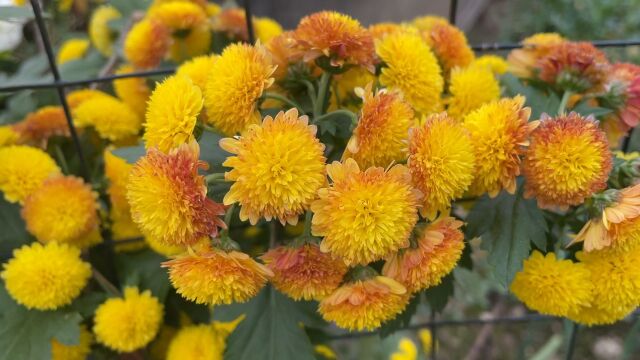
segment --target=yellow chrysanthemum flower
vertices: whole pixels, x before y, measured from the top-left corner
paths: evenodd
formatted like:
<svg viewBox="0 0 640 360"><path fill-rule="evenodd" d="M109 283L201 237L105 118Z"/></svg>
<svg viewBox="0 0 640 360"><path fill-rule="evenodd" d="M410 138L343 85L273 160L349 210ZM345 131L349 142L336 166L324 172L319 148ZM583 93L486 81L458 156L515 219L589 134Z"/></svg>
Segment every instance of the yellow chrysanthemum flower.
<svg viewBox="0 0 640 360"><path fill-rule="evenodd" d="M416 18L411 21L411 24L421 31L427 31L431 29L437 25L445 25L450 23L445 17L430 15L425 16L421 16Z"/></svg>
<svg viewBox="0 0 640 360"><path fill-rule="evenodd" d="M80 330L79 343L76 345L66 345L57 341L55 338L51 340L51 360L85 360L91 351L91 344L93 341L93 337L90 331L83 325L81 325Z"/></svg>
<svg viewBox="0 0 640 360"><path fill-rule="evenodd" d="M132 108L141 119L145 116L147 104L151 92L145 78L124 78L122 79L113 80L113 86L116 96ZM115 74L127 74L135 71L133 66L126 64L121 66L116 70Z"/></svg>
<svg viewBox="0 0 640 360"><path fill-rule="evenodd" d="M182 37L174 37L169 50L169 58L174 61L179 63L197 56L203 55L210 52L212 37L211 29L207 24L202 26L196 27L190 30L186 36Z"/></svg>
<svg viewBox="0 0 640 360"><path fill-rule="evenodd" d="M22 144L28 144L46 149L49 138L55 136L70 137L70 131L65 114L61 106L45 106L33 112L28 114L21 122L14 124L13 128L19 135L18 143Z"/></svg>
<svg viewBox="0 0 640 360"><path fill-rule="evenodd" d="M199 148L196 142L182 145L166 154L154 148L149 149L146 155L138 160L130 173L127 188L127 198L129 202L133 219L144 235L158 240L167 245L191 245L197 243L202 237L217 236L218 227L225 227L224 223L218 216L224 214L224 207L207 198L204 177L198 174L198 169L207 165L199 159Z"/></svg>
<svg viewBox="0 0 640 360"><path fill-rule="evenodd" d="M331 98L331 106L337 109L341 106L345 105L350 109L356 112L360 110L360 98L358 98L355 92L355 88L364 88L371 83L375 83L376 79L375 75L364 68L360 67L353 67L342 73L333 77L333 81L335 85L335 89L332 89ZM358 106L352 103L357 101Z"/></svg>
<svg viewBox="0 0 640 360"><path fill-rule="evenodd" d="M279 23L272 19L267 17L259 17L255 18L253 22L257 38L262 43L267 43L273 38L279 35L283 32L283 28Z"/></svg>
<svg viewBox="0 0 640 360"><path fill-rule="evenodd" d="M22 216L25 220L27 230L41 242L46 243L51 242L68 243L76 246L76 241L82 238L97 228L98 224L97 212L98 208L97 195L82 179L71 176L57 176L47 180L25 200L22 210Z"/></svg>
<svg viewBox="0 0 640 360"><path fill-rule="evenodd" d="M61 46L58 53L57 58L58 65L61 65L69 61L76 60L82 58L86 53L90 45L89 40L85 39L71 39L64 42Z"/></svg>
<svg viewBox="0 0 640 360"><path fill-rule="evenodd" d="M187 247L181 246L171 245L167 245L157 239L149 237L145 237L145 243L155 252L159 254L163 255L167 257L177 255L183 253L187 250Z"/></svg>
<svg viewBox="0 0 640 360"><path fill-rule="evenodd" d="M507 72L509 65L505 59L499 56L495 55L484 55L477 58L471 62L470 66L476 66L489 68L495 75L501 75Z"/></svg>
<svg viewBox="0 0 640 360"><path fill-rule="evenodd" d="M373 38L369 32L356 20L347 15L332 11L320 11L307 16L301 19L293 34L296 45L304 54L304 61L312 61L322 56L328 57L333 66L341 66L345 64L357 65L365 68L373 73L375 57Z"/></svg>
<svg viewBox="0 0 640 360"><path fill-rule="evenodd" d="M538 125L538 121L527 122L530 116L531 108L523 107L525 99L521 95L514 98L507 98L488 103L467 115L464 120L464 125L469 131L474 148L476 160L475 179L471 186L471 192L478 195L487 192L494 198L503 188L510 193L515 193L516 185L516 176L520 174L520 157L524 152L524 148L528 143L529 134Z"/></svg>
<svg viewBox="0 0 640 360"><path fill-rule="evenodd" d="M186 76L172 76L157 85L150 98L147 111L144 136L145 148L155 147L166 153L172 149L194 140L193 131L199 114L203 106L203 99L201 90Z"/></svg>
<svg viewBox="0 0 640 360"><path fill-rule="evenodd" d="M4 198L8 201L13 203L17 202L21 203L32 193L39 188L46 179L54 175L60 174L60 170L53 159L45 152L37 148L15 145L6 147L0 148L0 183L0 189L4 194Z"/></svg>
<svg viewBox="0 0 640 360"><path fill-rule="evenodd" d="M382 168L376 167L361 171L354 159L347 159L344 163L334 162L327 166L327 173L333 182L331 186L318 191L319 199L312 203L311 208L314 214L312 221L312 231L314 235L324 237L321 244L321 250L343 259L347 265L364 264L384 258L389 254L409 245L409 234L418 220L417 209L422 195L410 185L411 179L408 169L402 165L396 165L386 171Z"/></svg>
<svg viewBox="0 0 640 360"><path fill-rule="evenodd" d="M320 300L334 291L340 284L348 269L342 260L333 258L328 254L322 253L318 245L314 244L307 244L297 247L288 247L282 246L271 249L261 257L264 261L267 267L273 271L274 275L272 282L277 289L296 300Z"/></svg>
<svg viewBox="0 0 640 360"><path fill-rule="evenodd" d="M204 92L209 74L214 64L217 59L217 55L203 55L194 58L184 63L177 68L176 76L185 76L191 79L194 85L198 86L202 92Z"/></svg>
<svg viewBox="0 0 640 360"><path fill-rule="evenodd" d="M531 255L523 264L523 269L516 274L510 288L514 295L528 307L541 313L556 316L566 316L575 309L581 306L588 306L592 298L591 293L594 285L588 267L581 263L575 263L570 260L556 259L555 253L542 254L536 250Z"/></svg>
<svg viewBox="0 0 640 360"><path fill-rule="evenodd" d="M201 26L206 24L207 20L207 16L204 9L197 4L187 1L172 1L153 6L150 8L147 14L147 17L157 20L164 25L174 31L190 29Z"/></svg>
<svg viewBox="0 0 640 360"><path fill-rule="evenodd" d="M620 307L614 308L616 309L607 308L598 304L592 304L589 306L581 306L576 309L566 316L567 318L579 324L587 326L602 325L608 325L613 324L629 316L636 308L635 304L626 308Z"/></svg>
<svg viewBox="0 0 640 360"><path fill-rule="evenodd" d="M95 312L93 331L98 342L117 352L130 352L144 347L156 337L163 319L163 306L156 297L152 296L149 290L141 292L136 287L126 287L123 298L110 298L100 305Z"/></svg>
<svg viewBox="0 0 640 360"><path fill-rule="evenodd" d="M2 125L4 126L0 126L0 147L4 147L9 145L13 145L17 143L19 139L19 132L15 131L13 127L8 125Z"/></svg>
<svg viewBox="0 0 640 360"><path fill-rule="evenodd" d="M106 96L99 96L86 100L76 107L73 113L76 126L82 127L89 126L93 126L101 138L116 141L125 139L138 134L142 125L141 119L131 107L125 103L114 97L105 95Z"/></svg>
<svg viewBox="0 0 640 360"><path fill-rule="evenodd" d="M536 198L540 208L552 208L556 207L565 208L569 206L582 204L586 198L596 192L604 189L612 166L612 155L605 135L592 118L585 118L573 112L567 115L561 115L554 118L544 117L539 126L531 135L530 145L526 153L523 169L526 180L525 185L525 196Z"/></svg>
<svg viewBox="0 0 640 360"><path fill-rule="evenodd" d="M460 228L463 223L450 217L445 217L439 219L422 229L417 239L417 247L404 250L389 257L384 266L382 274L398 281L404 285L410 293L415 293L427 288L440 284L443 278L453 270L461 256L464 248L464 236Z"/></svg>
<svg viewBox="0 0 640 360"><path fill-rule="evenodd" d="M116 37L114 33L110 28L108 24L111 21L119 18L122 16L116 8L110 5L102 5L96 8L91 17L89 25L89 36L94 47L105 56L111 56L113 49L113 45L116 40Z"/></svg>
<svg viewBox="0 0 640 360"><path fill-rule="evenodd" d="M215 322L212 324L203 324L187 326L179 330L171 342L169 346L166 359L169 360L196 359L205 360L222 360L226 344L226 339L231 331L220 326Z"/></svg>
<svg viewBox="0 0 640 360"><path fill-rule="evenodd" d="M405 100L413 106L415 110L423 114L428 114L440 111L442 107L440 97L443 91L444 81L436 58L429 47L418 35L407 32L402 32L389 35L376 43L376 52L385 65L382 69L379 80L382 85L402 92Z"/></svg>
<svg viewBox="0 0 640 360"><path fill-rule="evenodd" d="M160 22L152 19L145 19L135 24L131 29L127 35L124 44L124 53L126 60L137 68L147 69L156 67L166 55L171 44L171 36L170 29Z"/></svg>
<svg viewBox="0 0 640 360"><path fill-rule="evenodd" d="M69 106L72 111L85 101L98 97L106 96L109 97L110 95L102 91L93 89L81 89L77 90L73 90L66 94L66 99Z"/></svg>
<svg viewBox="0 0 640 360"><path fill-rule="evenodd" d="M403 101L399 93L394 92L380 91L376 94L372 93L371 83L364 90L360 88L357 93L363 97L363 104L358 123L346 147L343 158L353 158L364 169L374 166L386 167L395 162L403 162L407 156L407 139L410 127L415 124L414 113L410 105Z"/></svg>
<svg viewBox="0 0 640 360"><path fill-rule="evenodd" d="M207 121L227 136L231 136L243 131L251 124L258 124L260 116L256 107L256 102L266 88L272 85L274 80L271 76L276 68L270 64L265 48L242 44L233 44L225 48L222 54L212 66L205 90L205 106L207 114Z"/></svg>
<svg viewBox="0 0 640 360"><path fill-rule="evenodd" d="M383 23L378 23L370 25L368 29L374 39L375 40L379 40L383 39L387 35L402 31L405 31L409 28L405 25L388 22L381 22Z"/></svg>
<svg viewBox="0 0 640 360"><path fill-rule="evenodd" d="M14 250L12 259L3 265L3 270L0 276L4 281L7 291L16 302L30 309L45 310L53 310L71 303L80 293L85 286L91 274L91 268L89 264L82 261L80 257L80 250L65 244L51 243L44 245L37 243L33 243Z"/></svg>
<svg viewBox="0 0 640 360"><path fill-rule="evenodd" d="M444 73L449 74L451 70L457 67L466 67L474 60L475 56L468 44L465 34L458 28L453 25L435 21L430 28L422 31L423 36L428 45L432 48L434 53L438 59Z"/></svg>
<svg viewBox="0 0 640 360"><path fill-rule="evenodd" d="M422 349L425 355L427 356L431 353L433 346L433 337L431 331L427 329L423 329L419 331L418 332L418 336L421 343Z"/></svg>
<svg viewBox="0 0 640 360"><path fill-rule="evenodd" d="M512 50L509 54L507 59L509 66L509 72L521 78L529 78L533 76L533 71L539 59L549 54L553 46L566 41L563 37L555 33L538 33L526 38L522 42L524 48Z"/></svg>
<svg viewBox="0 0 640 360"><path fill-rule="evenodd" d="M391 354L389 360L417 360L418 353L416 344L409 338L404 337L400 339L398 344L398 348L395 352Z"/></svg>
<svg viewBox="0 0 640 360"><path fill-rule="evenodd" d="M222 165L232 169L225 174L225 180L234 182L224 198L224 204L229 205L237 202L241 205L239 217L242 221L249 220L253 226L262 216L269 220L275 218L284 223L294 224L316 196L316 191L326 182L324 173L325 159L323 155L324 145L315 137L317 130L316 125L308 125L308 116L299 117L296 109L278 113L275 118L267 115L261 125L251 125L241 138L227 138L220 141L220 145L225 150L238 156L230 156Z"/></svg>
<svg viewBox="0 0 640 360"><path fill-rule="evenodd" d="M162 266L168 268L170 279L177 292L187 299L196 303L210 305L229 304L233 302L245 302L255 296L266 283L267 279L273 276L272 272L265 266L255 261L247 254L236 251L227 252L219 249L205 247L163 263Z"/></svg>
<svg viewBox="0 0 640 360"><path fill-rule="evenodd" d="M209 17L213 17L217 15L221 12L221 6L215 3L207 2L205 8L206 12Z"/></svg>
<svg viewBox="0 0 640 360"><path fill-rule="evenodd" d="M430 219L434 219L438 211L445 212L449 209L452 200L461 196L468 188L474 179L475 157L473 147L469 134L461 123L442 113L428 117L422 126L411 129L409 137L409 157L407 162L414 186L424 194L423 206L421 210L422 215Z"/></svg>
<svg viewBox="0 0 640 360"><path fill-rule="evenodd" d="M466 68L455 68L451 71L449 88L450 96L446 101L448 105L447 109L447 113L455 119L461 121L470 112L491 101L500 99L500 87L498 82L489 68L482 66L470 66Z"/></svg>
<svg viewBox="0 0 640 360"><path fill-rule="evenodd" d="M403 311L408 303L409 298L403 285L392 279L382 276L375 276L369 278L344 284L326 298L320 302L318 310L325 320L335 322L338 327L350 330L372 330L380 327L382 323L393 318Z"/></svg>

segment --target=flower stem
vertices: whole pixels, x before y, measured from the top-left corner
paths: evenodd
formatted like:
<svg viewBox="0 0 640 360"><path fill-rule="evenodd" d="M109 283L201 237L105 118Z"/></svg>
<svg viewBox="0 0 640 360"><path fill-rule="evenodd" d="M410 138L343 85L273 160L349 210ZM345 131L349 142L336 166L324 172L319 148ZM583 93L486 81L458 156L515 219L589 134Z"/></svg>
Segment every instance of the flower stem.
<svg viewBox="0 0 640 360"><path fill-rule="evenodd" d="M314 86L309 80L303 79L302 81L306 86L308 95L312 105L313 109L315 109L316 94Z"/></svg>
<svg viewBox="0 0 640 360"><path fill-rule="evenodd" d="M314 123L319 123L320 121L333 116L341 114L347 116L351 119L351 125L355 127L356 124L357 126L357 115L352 112L351 111L342 109L343 110L338 110L319 116L314 118Z"/></svg>
<svg viewBox="0 0 640 360"><path fill-rule="evenodd" d="M56 155L56 157L58 161L59 162L64 174L69 174L69 170L67 162L63 152L59 144L55 144L54 147L54 151Z"/></svg>
<svg viewBox="0 0 640 360"><path fill-rule="evenodd" d="M568 90L566 90L563 94L558 110L558 115L560 115L564 113L566 109L568 101L570 98L572 94L572 92Z"/></svg>
<svg viewBox="0 0 640 360"><path fill-rule="evenodd" d="M103 290L104 290L108 293L115 296L121 297L122 295L116 286L111 283L105 276L96 269L92 267L92 275L93 277Z"/></svg>
<svg viewBox="0 0 640 360"><path fill-rule="evenodd" d="M328 72L324 72L321 76L320 81L317 97L314 106L313 113L315 119L323 115L324 107L327 95L332 74Z"/></svg>
<svg viewBox="0 0 640 360"><path fill-rule="evenodd" d="M224 173L213 173L205 176L205 180L207 183L208 184L213 183L226 182Z"/></svg>
<svg viewBox="0 0 640 360"><path fill-rule="evenodd" d="M312 217L313 213L309 210L307 210L305 215L305 219L303 235L304 238L311 238L311 233Z"/></svg>
<svg viewBox="0 0 640 360"><path fill-rule="evenodd" d="M267 92L262 96L266 99L272 99L277 100L291 107L296 108L301 115L304 114L304 111L300 105L294 101L283 96L279 94Z"/></svg>

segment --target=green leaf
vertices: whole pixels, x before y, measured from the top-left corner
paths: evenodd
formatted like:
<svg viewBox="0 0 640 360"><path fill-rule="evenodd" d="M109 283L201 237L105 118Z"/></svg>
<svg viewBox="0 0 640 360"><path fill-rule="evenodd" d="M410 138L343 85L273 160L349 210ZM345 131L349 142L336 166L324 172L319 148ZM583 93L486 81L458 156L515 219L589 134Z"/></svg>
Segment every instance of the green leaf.
<svg viewBox="0 0 640 360"><path fill-rule="evenodd" d="M640 351L640 344L638 341L640 334L640 319L637 319L627 334L624 341L623 349L623 353L622 360L632 359L634 354L638 354L638 351Z"/></svg>
<svg viewBox="0 0 640 360"><path fill-rule="evenodd" d="M123 18L128 18L131 13L138 10L146 10L149 6L151 4L151 0L110 0L109 4L115 7L123 16Z"/></svg>
<svg viewBox="0 0 640 360"><path fill-rule="evenodd" d="M80 324L82 317L75 311L65 308L54 311L46 311L28 310L14 301L8 294L3 283L0 289L0 360L47 360L51 358L51 346L49 341L53 338L67 345L77 344L79 340Z"/></svg>
<svg viewBox="0 0 640 360"><path fill-rule="evenodd" d="M6 201L3 196L0 196L0 229L2 229L0 232L0 259L9 257L13 249L17 248L29 242L31 236L27 233L24 221L20 215L20 206L17 204L13 204Z"/></svg>
<svg viewBox="0 0 640 360"><path fill-rule="evenodd" d="M34 18L34 14L32 8L28 6L0 6L0 21L9 21L24 20L28 20Z"/></svg>
<svg viewBox="0 0 640 360"><path fill-rule="evenodd" d="M116 264L118 271L119 280L123 287L128 286L137 286L142 290L149 290L163 303L170 288L169 278L165 269L161 268L161 263L167 259L149 249L146 249L139 252L118 254L116 258Z"/></svg>
<svg viewBox="0 0 640 360"><path fill-rule="evenodd" d="M107 60L96 50L91 50L84 58L73 60L63 63L60 67L60 74L62 79L70 81L77 80L82 80L90 78L97 77Z"/></svg>
<svg viewBox="0 0 640 360"><path fill-rule="evenodd" d="M388 321L381 326L379 330L379 334L380 338L385 338L391 335L400 330L404 329L409 325L411 320L413 316L416 312L419 305L421 301L422 293L417 293L419 294L414 295L407 306L402 313L397 316L393 319Z"/></svg>
<svg viewBox="0 0 640 360"><path fill-rule="evenodd" d="M290 359L301 360L315 360L312 344L299 323L304 316L300 314L295 302L268 285L255 297L247 305L246 317L228 338L225 354L225 359L244 360L286 360Z"/></svg>
<svg viewBox="0 0 640 360"><path fill-rule="evenodd" d="M434 311L440 313L446 306L450 297L454 295L454 277L452 272L442 279L442 282L438 285L434 287L428 289L423 292L433 312Z"/></svg>
<svg viewBox="0 0 640 360"><path fill-rule="evenodd" d="M497 281L506 287L510 284L514 276L522 267L522 262L529 254L532 242L538 247L544 249L546 245L546 238L547 226L542 212L537 208L535 200L522 198L523 189L522 182L518 182L519 192L514 196L503 191L496 199L491 199L486 195L479 200L470 212L467 218L467 238L482 237L481 246L489 252L488 262Z"/></svg>
<svg viewBox="0 0 640 360"><path fill-rule="evenodd" d="M95 309L101 304L108 298L108 294L101 292L89 292L82 295L73 302L69 307L80 313L83 317L88 318L92 317L95 312Z"/></svg>
<svg viewBox="0 0 640 360"><path fill-rule="evenodd" d="M38 104L36 100L33 95L33 90L25 90L17 93L13 96L8 99L7 104L7 109L10 113L13 118L11 122L16 122L23 119L27 114L31 112L36 110Z"/></svg>
<svg viewBox="0 0 640 360"><path fill-rule="evenodd" d="M134 164L138 159L146 154L146 150L143 144L139 144L134 146L126 146L117 148L112 151L113 154L125 160L130 164Z"/></svg>
<svg viewBox="0 0 640 360"><path fill-rule="evenodd" d="M591 106L585 101L581 101L575 106L570 110L576 112L586 117L592 115L597 118L599 118L614 111L607 108L595 106Z"/></svg>
<svg viewBox="0 0 640 360"><path fill-rule="evenodd" d="M547 113L552 115L556 114L560 104L560 98L555 93L550 91L547 93L539 89L529 85L524 84L523 82L512 74L508 73L501 76L501 81L505 88L507 97L508 96L524 95L526 99L525 105L531 107L532 110L530 119L535 120L539 119L542 113Z"/></svg>
<svg viewBox="0 0 640 360"><path fill-rule="evenodd" d="M348 110L339 110L325 115L320 119L318 120L317 125L320 131L320 134L331 134L331 135L341 139L350 139L353 129L352 121L356 115L354 114L349 115Z"/></svg>

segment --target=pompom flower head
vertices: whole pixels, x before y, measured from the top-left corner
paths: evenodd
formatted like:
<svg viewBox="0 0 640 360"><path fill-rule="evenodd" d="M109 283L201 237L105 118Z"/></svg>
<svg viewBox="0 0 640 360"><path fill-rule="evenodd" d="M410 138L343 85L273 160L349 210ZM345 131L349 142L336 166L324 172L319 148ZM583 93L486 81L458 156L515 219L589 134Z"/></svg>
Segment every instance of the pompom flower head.
<svg viewBox="0 0 640 360"><path fill-rule="evenodd" d="M67 62L79 59L83 57L86 53L90 45L89 40L85 39L69 39L62 44L58 53L57 58L57 63L61 65Z"/></svg>
<svg viewBox="0 0 640 360"><path fill-rule="evenodd" d="M411 129L409 137L409 152L408 165L414 186L424 194L424 200L421 213L430 219L434 219L438 211L446 212L452 200L463 195L472 182L474 177L475 157L471 140L469 134L461 123L443 113L430 116L422 126Z"/></svg>
<svg viewBox="0 0 640 360"><path fill-rule="evenodd" d="M262 256L267 267L273 271L274 275L272 282L277 289L296 300L319 300L327 296L338 287L347 271L347 267L342 260L333 258L328 254L322 253L317 244L306 244L298 247L287 247L283 246L272 249Z"/></svg>
<svg viewBox="0 0 640 360"><path fill-rule="evenodd" d="M14 300L30 309L45 310L52 310L70 304L80 293L85 286L91 274L91 266L80 259L80 250L64 244L52 243L44 245L37 243L33 243L14 250L12 259L3 265L4 269L0 275L4 281L8 292Z"/></svg>
<svg viewBox="0 0 640 360"><path fill-rule="evenodd" d="M554 252L544 255L535 250L528 259L524 261L523 270L516 274L510 288L513 293L529 308L544 314L556 316L566 316L575 309L581 306L589 306L591 299L591 291L593 287L590 277L590 272L582 263L575 263L570 260L556 259Z"/></svg>
<svg viewBox="0 0 640 360"><path fill-rule="evenodd" d="M0 147L16 144L19 140L20 134L15 130L13 126L7 125L2 125L0 128Z"/></svg>
<svg viewBox="0 0 640 360"><path fill-rule="evenodd" d="M409 248L393 255L387 259L383 269L383 274L400 282L412 293L440 284L443 278L453 270L461 256L464 246L464 235L459 229L463 224L462 222L450 217L443 217L430 224L423 229L417 239L417 246Z"/></svg>
<svg viewBox="0 0 640 360"><path fill-rule="evenodd" d="M60 170L53 159L45 152L36 148L25 146L10 146L1 148L0 149L0 189L4 194L4 198L8 201L13 203L17 202L21 203L32 193L41 186L44 181L51 176L60 174Z"/></svg>
<svg viewBox="0 0 640 360"><path fill-rule="evenodd" d="M496 75L501 75L507 72L509 65L505 59L499 56L495 55L484 55L475 59L469 66L473 66L484 67L489 69Z"/></svg>
<svg viewBox="0 0 640 360"><path fill-rule="evenodd" d="M145 236L152 237L168 245L193 245L203 237L218 235L218 227L225 227L224 223L218 216L224 214L224 207L205 197L207 190L203 176L198 174L198 169L208 166L199 159L199 148L196 142L181 145L165 154L154 148L149 149L146 155L136 162L130 174L127 189L127 196L131 209L133 219Z"/></svg>
<svg viewBox="0 0 640 360"><path fill-rule="evenodd" d="M464 68L456 68L451 71L449 88L450 96L447 100L447 113L455 119L462 121L465 115L488 102L498 100L500 96L500 88L499 84L490 68L477 65Z"/></svg>
<svg viewBox="0 0 640 360"><path fill-rule="evenodd" d="M386 167L393 163L402 161L406 158L407 148L406 142L408 135L409 129L415 122L413 109L407 103L403 101L398 93L392 92L380 91L376 94L372 94L371 83L365 89L359 88L358 93L363 97L363 103L359 121L345 150L343 158L353 158L363 168L374 166Z"/></svg>
<svg viewBox="0 0 640 360"><path fill-rule="evenodd" d="M143 118L145 114L148 100L151 92L145 78L137 78L126 78L114 80L113 83L114 91L119 98L133 109L140 118ZM117 69L116 74L127 74L135 71L135 68L130 65L126 64L121 66Z"/></svg>
<svg viewBox="0 0 640 360"><path fill-rule="evenodd" d="M57 176L46 180L40 188L32 193L25 201L22 211L22 217L25 219L27 230L43 243L52 242L68 243L72 245L78 245L81 240L91 232L97 230L98 223L97 214L98 207L97 200L97 194L79 178L71 176Z"/></svg>
<svg viewBox="0 0 640 360"><path fill-rule="evenodd" d="M96 336L97 341L111 349L121 353L130 352L144 347L156 337L163 319L163 306L156 297L152 296L149 290L141 292L136 287L126 287L122 298L110 298L100 305L95 312L93 332Z"/></svg>
<svg viewBox="0 0 640 360"><path fill-rule="evenodd" d="M325 320L335 322L338 327L350 330L374 330L403 311L409 301L409 297L404 286L395 280L382 276L373 276L361 280L357 280L343 284L330 295L320 302L318 310Z"/></svg>
<svg viewBox="0 0 640 360"><path fill-rule="evenodd" d="M543 117L539 127L532 133L529 147L524 161L525 189L525 196L536 197L539 206L544 208L555 207L566 208L572 205L579 205L592 194L605 188L609 173L612 167L612 155L605 135L598 127L597 123L592 118L584 118L576 113L572 113L554 118Z"/></svg>
<svg viewBox="0 0 640 360"><path fill-rule="evenodd" d="M465 117L464 124L469 131L474 148L476 160L475 179L471 186L472 193L477 194L488 192L490 196L496 196L503 188L510 193L514 193L516 188L516 177L520 172L520 157L524 152L524 147L528 145L528 136L539 123L536 121L527 123L532 109L523 106L525 99L521 95L514 98L507 98L485 104Z"/></svg>
<svg viewBox="0 0 640 360"><path fill-rule="evenodd" d="M591 43L585 42L563 42L555 45L550 49L548 54L539 60L537 64L540 79L563 90L568 90L578 92L582 92L588 90L592 91L601 89L606 79L607 72L609 65L606 55L596 48Z"/></svg>
<svg viewBox="0 0 640 360"><path fill-rule="evenodd" d="M422 31L422 34L428 44L433 50L440 63L445 74L449 74L452 69L456 67L467 67L474 59L475 55L469 46L465 35L461 30L447 22L434 21L429 28Z"/></svg>
<svg viewBox="0 0 640 360"><path fill-rule="evenodd" d="M19 135L20 143L25 144L29 144L43 148L46 148L49 138L56 136L63 136L68 137L70 133L65 114L61 106L45 106L32 113L28 114L24 120L14 125L14 129Z"/></svg>
<svg viewBox="0 0 640 360"><path fill-rule="evenodd" d="M263 265L258 263L245 253L234 251L226 251L215 248L204 247L188 253L166 262L162 266L168 268L170 279L177 292L185 298L198 304L216 305L223 304L229 304L233 302L245 302L255 296L266 283L267 279L273 276L273 272Z"/></svg>
<svg viewBox="0 0 640 360"><path fill-rule="evenodd" d="M86 360L91 350L91 344L93 341L93 337L90 331L83 324L80 327L79 343L75 345L68 345L58 342L55 338L51 340L51 360Z"/></svg>
<svg viewBox="0 0 640 360"><path fill-rule="evenodd" d="M161 151L166 153L176 147L194 140L193 132L197 118L203 106L202 92L190 79L184 76L173 76L166 79L156 87L149 101L146 117L144 139L146 148L156 147Z"/></svg>
<svg viewBox="0 0 640 360"><path fill-rule="evenodd" d="M325 159L323 155L324 145L315 137L317 130L316 125L308 125L308 116L299 117L296 108L288 111L278 113L275 118L267 116L261 125L251 125L239 139L229 138L221 140L220 144L223 149L237 155L227 158L223 165L232 169L225 174L225 179L234 182L224 198L224 204L229 205L238 202L240 206L240 220L248 220L255 225L261 216L269 220L275 218L282 222L297 223L298 217L316 197L316 191L326 182L324 173Z"/></svg>
<svg viewBox="0 0 640 360"><path fill-rule="evenodd" d="M231 136L243 131L251 124L258 124L260 116L257 110L257 101L265 89L272 85L274 80L271 76L276 68L271 64L264 48L241 44L233 44L225 48L222 54L212 66L205 90L205 106L207 113L207 121L227 136Z"/></svg>
<svg viewBox="0 0 640 360"><path fill-rule="evenodd" d="M312 221L312 231L315 236L324 236L321 246L322 252L329 252L334 256L342 258L347 265L365 264L385 257L390 253L409 245L408 237L417 221L417 208L422 195L410 185L411 179L408 169L402 165L396 165L387 170L380 167L374 167L361 171L354 159L347 159L344 163L334 162L327 166L327 173L333 182L331 186L318 190L319 199L312 203L311 208L314 214Z"/></svg>
<svg viewBox="0 0 640 360"><path fill-rule="evenodd" d="M508 56L509 71L518 77L527 78L533 77L535 67L539 59L549 54L551 50L555 45L567 41L557 33L538 33L524 39L522 48L511 51Z"/></svg>
<svg viewBox="0 0 640 360"><path fill-rule="evenodd" d="M116 39L116 36L109 26L108 23L112 20L118 19L122 16L116 8L110 5L102 5L95 9L91 17L89 25L89 35L94 47L102 54L107 57L112 55L113 49L113 45Z"/></svg>
<svg viewBox="0 0 640 360"><path fill-rule="evenodd" d="M341 66L345 64L352 64L362 66L373 72L375 54L372 35L357 21L347 15L330 11L322 11L303 17L292 35L298 46L304 53L304 61L311 61L323 56L329 57L332 66Z"/></svg>
<svg viewBox="0 0 640 360"><path fill-rule="evenodd" d="M213 65L217 59L217 55L202 55L185 62L179 66L176 72L176 76L186 76L198 87L204 92L209 74Z"/></svg>
<svg viewBox="0 0 640 360"><path fill-rule="evenodd" d="M153 6L149 10L147 16L158 21L175 32L175 31L186 30L205 25L207 21L207 17L205 11L202 7L195 3L187 1L172 1Z"/></svg>
<svg viewBox="0 0 640 360"><path fill-rule="evenodd" d="M146 69L152 68L157 66L165 56L171 43L171 34L169 28L159 21L151 19L145 19L135 24L128 33L124 43L124 53L126 60L137 68Z"/></svg>
<svg viewBox="0 0 640 360"><path fill-rule="evenodd" d="M439 111L442 107L440 97L443 90L444 82L438 62L428 45L416 34L408 32L400 32L387 36L376 44L376 52L384 63L379 80L382 85L392 89L398 89L403 95L405 100L411 104L415 110L423 114L428 114Z"/></svg>
<svg viewBox="0 0 640 360"><path fill-rule="evenodd" d="M226 344L226 339L232 330L224 328L217 323L211 324L203 324L187 326L180 329L170 342L167 352L166 360L198 359L205 360L222 360Z"/></svg>
<svg viewBox="0 0 640 360"><path fill-rule="evenodd" d="M78 127L93 126L101 138L113 141L119 141L138 134L142 124L142 120L134 110L125 103L118 99L108 95L93 97L83 102L74 109L73 114Z"/></svg>

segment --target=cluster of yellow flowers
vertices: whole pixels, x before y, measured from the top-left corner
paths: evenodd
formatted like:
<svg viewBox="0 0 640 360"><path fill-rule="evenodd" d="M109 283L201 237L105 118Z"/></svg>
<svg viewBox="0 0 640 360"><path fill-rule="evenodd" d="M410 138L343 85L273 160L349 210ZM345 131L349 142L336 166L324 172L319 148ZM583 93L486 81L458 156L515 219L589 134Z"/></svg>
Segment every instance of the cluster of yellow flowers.
<svg viewBox="0 0 640 360"><path fill-rule="evenodd" d="M534 251L509 288L528 308L590 325L616 322L640 305L640 189L637 156L613 155L611 149L640 119L640 66L612 63L590 44L570 42L555 34L537 34L504 59L490 55L476 57L462 32L442 18L427 16L402 24L382 23L366 28L349 16L329 11L310 14L289 32L267 18L252 19L259 40L250 45L244 12L234 8L223 9L203 1L155 1L122 36L124 61L117 74L152 68L167 60L179 63L175 74L153 85L138 77L114 80L112 93L95 89L79 89L66 95L79 134L98 148L97 165L102 165L106 186L73 176L51 139L71 136L62 107L42 107L14 125L0 127L0 188L7 202L20 204L27 231L37 240L16 250L0 275L10 296L28 309L51 310L70 305L90 282L93 267L80 252L109 238L119 251L137 251L146 245L170 259L162 263L176 292L189 301L210 306L250 301L268 283L294 300L316 300L321 317L347 330L374 330L403 312L413 296L440 283L457 266L466 244L463 231L465 210L455 205L456 200L507 193L536 199L538 208L566 215L589 214L571 244L584 243L575 256L556 243L557 253ZM187 324L174 334L163 334L165 304L148 290L130 286L118 291L95 310L91 334L85 327L75 348L53 341L53 354L74 351L86 357L92 339L117 352L131 352L146 347L155 337L172 339L164 351L168 359L189 358L219 359L236 323ZM558 113L534 119L523 95L503 96L499 79L508 71L525 82L533 80L563 94ZM123 16L115 8L104 4L94 11L88 28L92 46L109 57L118 43L108 23ZM57 58L60 63L82 57L90 44L77 39L64 43ZM602 122L569 110L583 103L614 107ZM246 245L237 228L255 231L270 221L271 241ZM146 152L132 164L118 154L118 148L138 145ZM210 54L214 33L222 33L231 43L219 54ZM632 177L612 186L608 177L623 165ZM395 358L415 356L416 346L406 339ZM219 143L203 147L203 132L219 134ZM226 184L224 196L215 197L210 188ZM424 349L431 349L430 334L424 333ZM208 170L225 167L224 174ZM225 158L215 164L213 155Z"/></svg>

